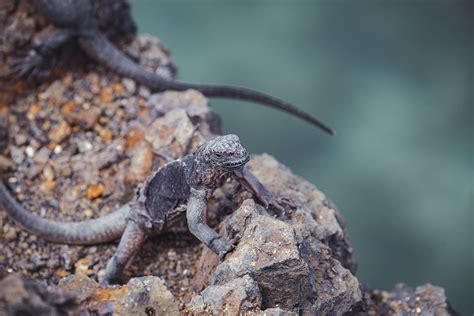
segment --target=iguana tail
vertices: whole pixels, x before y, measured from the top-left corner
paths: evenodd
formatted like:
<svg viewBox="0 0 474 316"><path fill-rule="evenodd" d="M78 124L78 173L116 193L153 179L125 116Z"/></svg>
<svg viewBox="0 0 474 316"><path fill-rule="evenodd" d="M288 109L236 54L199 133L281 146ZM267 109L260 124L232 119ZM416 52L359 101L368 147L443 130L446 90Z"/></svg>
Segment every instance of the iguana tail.
<svg viewBox="0 0 474 316"><path fill-rule="evenodd" d="M3 208L14 221L28 231L40 237L52 242L69 244L86 245L102 243L119 238L125 228L126 220L130 210L128 204L113 212L100 218L78 222L62 222L45 219L28 211L20 205L8 190L4 183L0 179L0 208Z"/></svg>
<svg viewBox="0 0 474 316"><path fill-rule="evenodd" d="M245 88L219 85L210 85L190 84L167 80L148 70L141 65L136 63L130 59L113 45L104 34L98 31L82 34L79 38L79 42L83 50L92 58L99 63L105 65L112 70L123 76L132 78L140 83L145 85L156 91L172 90L181 91L189 89L194 89L199 91L209 97L219 97L249 101L258 103L284 111L304 120L330 134L334 134L332 129L314 117L291 104L257 91Z"/></svg>

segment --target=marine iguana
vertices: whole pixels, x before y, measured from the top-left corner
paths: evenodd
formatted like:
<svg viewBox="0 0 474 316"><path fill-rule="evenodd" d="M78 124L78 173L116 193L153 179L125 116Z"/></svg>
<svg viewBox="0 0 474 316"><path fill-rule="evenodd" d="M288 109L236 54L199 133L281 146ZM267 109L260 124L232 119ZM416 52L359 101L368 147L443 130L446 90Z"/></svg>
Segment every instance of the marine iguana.
<svg viewBox="0 0 474 316"><path fill-rule="evenodd" d="M30 0L35 7L55 28L37 34L33 41L33 48L17 67L18 75L36 74L38 70L44 67L59 48L72 40L77 40L81 50L92 59L102 65L123 76L131 78L155 91L174 90L179 91L194 89L199 91L208 97L220 97L250 101L269 106L284 111L304 120L330 134L334 134L332 129L312 116L289 103L260 92L246 88L220 85L205 85L184 83L165 79L148 70L143 66L133 61L117 48L111 42L98 26L96 15L92 14L95 1L87 0Z"/></svg>
<svg viewBox="0 0 474 316"><path fill-rule="evenodd" d="M181 214L185 213L189 231L222 259L233 247L233 243L208 226L206 222L207 200L215 189L231 176L235 176L245 188L254 194L257 199L267 207L271 206L279 211L283 211L282 202L269 192L245 166L249 159L249 155L237 136L231 134L217 137L203 144L193 153L166 164L149 177L138 189L135 199L113 212L100 218L78 222L62 222L45 219L28 211L16 201L3 182L0 181L0 203L14 221L28 231L52 242L82 245L87 245L107 242L122 237L113 257L108 261L105 277L105 283L114 283L118 282L126 265L148 237L160 233L172 225Z"/></svg>

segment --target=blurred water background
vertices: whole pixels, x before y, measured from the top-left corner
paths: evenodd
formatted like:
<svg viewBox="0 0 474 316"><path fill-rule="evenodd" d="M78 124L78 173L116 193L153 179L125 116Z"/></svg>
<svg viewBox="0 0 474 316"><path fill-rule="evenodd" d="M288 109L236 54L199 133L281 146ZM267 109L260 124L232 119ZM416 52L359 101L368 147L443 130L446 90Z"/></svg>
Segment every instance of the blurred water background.
<svg viewBox="0 0 474 316"><path fill-rule="evenodd" d="M298 174L315 184L338 205L346 219L359 265L358 276L372 288L391 289L399 281L414 287L428 282L444 287L453 306L465 316L474 312L473 231L473 130L474 126L473 67L473 4L469 1L328 1L172 0L160 1L132 0L133 11L141 33L155 34L170 48L179 70L179 78L185 82L235 84L257 89L292 102L326 122L337 130L337 137L329 137L307 124L283 113L260 106L234 101L212 100L212 106L223 118L224 133L237 133L252 153L266 152L275 156Z"/></svg>

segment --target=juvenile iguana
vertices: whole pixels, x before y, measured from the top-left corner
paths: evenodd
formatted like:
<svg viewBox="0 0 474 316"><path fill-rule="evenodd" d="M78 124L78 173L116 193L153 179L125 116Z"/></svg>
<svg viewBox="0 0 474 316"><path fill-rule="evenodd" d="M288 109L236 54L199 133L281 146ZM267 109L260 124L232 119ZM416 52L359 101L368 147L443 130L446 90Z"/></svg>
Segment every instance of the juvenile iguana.
<svg viewBox="0 0 474 316"><path fill-rule="evenodd" d="M186 212L187 222L190 232L214 252L222 257L234 247L231 241L219 235L206 224L207 200L215 189L231 176L235 176L255 197L267 207L271 206L282 212L281 203L244 166L249 160L249 155L236 135L226 135L214 138L201 145L195 152L167 164L158 170L139 188L136 198L117 210L101 218L77 222L63 222L48 220L31 213L21 206L11 194L4 184L0 181L0 203L13 220L28 231L52 242L82 245L87 245L107 242L122 237L114 255L107 264L105 282L110 283L118 282L126 265L148 237L160 233L174 223L179 216Z"/></svg>

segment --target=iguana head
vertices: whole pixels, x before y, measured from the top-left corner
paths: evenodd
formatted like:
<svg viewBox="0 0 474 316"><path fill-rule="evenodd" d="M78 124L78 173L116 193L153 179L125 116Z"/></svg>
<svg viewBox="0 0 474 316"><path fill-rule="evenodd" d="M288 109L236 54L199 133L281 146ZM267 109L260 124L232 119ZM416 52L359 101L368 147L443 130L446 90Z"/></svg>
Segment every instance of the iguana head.
<svg viewBox="0 0 474 316"><path fill-rule="evenodd" d="M204 159L213 166L216 167L231 171L241 168L249 161L250 157L247 151L240 142L238 136L229 133L228 135L220 136L213 139L204 144L201 149L201 153Z"/></svg>

